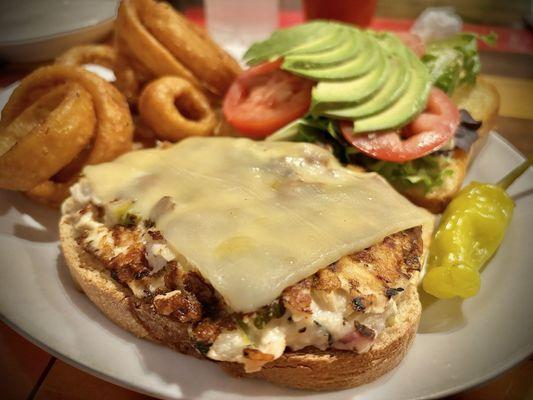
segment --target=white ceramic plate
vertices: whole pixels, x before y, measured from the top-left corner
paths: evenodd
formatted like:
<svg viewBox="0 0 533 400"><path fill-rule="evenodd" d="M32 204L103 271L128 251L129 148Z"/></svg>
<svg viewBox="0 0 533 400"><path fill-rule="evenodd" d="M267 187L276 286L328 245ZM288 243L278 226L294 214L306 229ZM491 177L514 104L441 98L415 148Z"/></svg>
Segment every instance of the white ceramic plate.
<svg viewBox="0 0 533 400"><path fill-rule="evenodd" d="M54 58L69 48L76 45L100 41L111 32L119 0L1 0L0 5L0 59L12 62L35 62Z"/></svg>
<svg viewBox="0 0 533 400"><path fill-rule="evenodd" d="M513 220L503 244L482 275L482 290L477 296L462 303L454 301L434 303L425 309L419 333L411 350L398 368L375 382L356 389L325 393L313 393L280 388L264 382L229 377L217 365L178 354L164 347L134 337L107 320L86 297L75 289L58 248L57 233L58 212L36 204L17 193L0 191L0 317L34 343L67 362L111 382L162 398L213 399L299 398L303 396L316 399L415 399L440 397L481 383L501 373L529 355L533 350L533 314L530 309L533 302L533 251L531 245L533 218L533 172L531 168L510 190L517 204ZM494 132L472 167L467 179L494 182L523 160L523 156ZM12 88L0 94L0 108L2 108Z"/></svg>

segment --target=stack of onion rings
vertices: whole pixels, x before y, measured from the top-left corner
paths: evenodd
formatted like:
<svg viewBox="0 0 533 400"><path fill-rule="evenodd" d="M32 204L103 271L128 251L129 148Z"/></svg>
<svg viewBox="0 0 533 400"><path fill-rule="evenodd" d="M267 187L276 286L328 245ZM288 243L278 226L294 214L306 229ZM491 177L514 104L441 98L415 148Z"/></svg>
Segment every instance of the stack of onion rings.
<svg viewBox="0 0 533 400"><path fill-rule="evenodd" d="M85 45L74 47L57 58L54 65L40 68L25 78L14 92L2 111L0 123L0 188L21 191L37 201L56 207L69 195L69 187L76 182L84 165L106 162L131 149L158 146L162 144L159 140L175 142L189 136L202 136L220 133L221 119L211 107L217 104L241 70L237 62L208 37L205 31L188 20L167 3L153 0L122 0L115 25L114 45ZM95 64L114 70L116 87L81 67L86 64ZM137 115L132 116L128 102Z"/></svg>
<svg viewBox="0 0 533 400"><path fill-rule="evenodd" d="M57 206L68 196L68 187L76 181L82 166L108 161L131 149L133 127L131 115L127 104L121 93L109 83L96 75L79 67L62 65L53 65L38 69L26 77L15 90L3 110L0 122L0 188L25 191L29 196L48 205Z"/></svg>
<svg viewBox="0 0 533 400"><path fill-rule="evenodd" d="M143 87L149 81L165 75L177 76L185 79L208 94L218 97L223 96L231 83L241 70L238 63L207 36L204 31L172 8L168 3L151 0L123 0L119 9L116 24L116 38L115 43L118 53L116 66L117 86L133 104Z"/></svg>

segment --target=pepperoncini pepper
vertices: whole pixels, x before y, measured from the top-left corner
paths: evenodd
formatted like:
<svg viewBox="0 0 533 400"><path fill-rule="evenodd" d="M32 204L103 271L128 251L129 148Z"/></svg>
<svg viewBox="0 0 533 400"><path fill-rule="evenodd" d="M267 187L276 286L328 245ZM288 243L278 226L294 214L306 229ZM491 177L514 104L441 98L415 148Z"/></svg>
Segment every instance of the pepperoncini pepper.
<svg viewBox="0 0 533 400"><path fill-rule="evenodd" d="M464 298L473 297L480 289L480 270L496 251L503 239L511 219L514 207L514 203L505 190L516 179L531 165L531 158L512 171L496 185L473 182L462 189L446 208L429 249L428 266L428 271L423 280L423 289L437 298L445 299L457 296Z"/></svg>

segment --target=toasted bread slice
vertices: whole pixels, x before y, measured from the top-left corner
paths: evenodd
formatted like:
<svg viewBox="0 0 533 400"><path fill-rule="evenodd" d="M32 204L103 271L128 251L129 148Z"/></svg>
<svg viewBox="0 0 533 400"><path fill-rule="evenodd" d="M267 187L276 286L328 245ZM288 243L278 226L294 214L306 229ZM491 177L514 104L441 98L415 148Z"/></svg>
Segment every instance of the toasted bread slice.
<svg viewBox="0 0 533 400"><path fill-rule="evenodd" d="M266 380L276 384L290 387L315 390L329 390L353 387L372 381L397 366L403 358L415 336L421 313L421 308L416 287L410 284L402 295L395 323L381 332L370 351L360 354L351 351L333 350L322 351L310 347L294 352L287 351L280 358L268 363L258 372L250 374L245 373L241 364L226 362L219 362L224 369L236 376L248 376ZM73 227L68 215L60 220L60 236L61 246L71 275L76 284L105 315L119 326L139 337L162 343L179 352L203 358L195 349L187 333L188 325L158 315L151 306L136 299L130 290L116 282L105 267L95 258L84 250L75 239ZM430 232L423 235L424 249L428 246Z"/></svg>
<svg viewBox="0 0 533 400"><path fill-rule="evenodd" d="M447 205L461 188L467 170L472 160L484 144L490 131L494 128L500 102L499 94L494 86L478 77L476 85L470 87L464 86L458 89L452 99L460 109L466 109L475 120L482 121L482 126L478 131L479 137L468 153L460 149L454 148L448 168L454 172L445 178L443 184L428 193L418 186L398 190L414 203L425 208L434 213L442 213Z"/></svg>
<svg viewBox="0 0 533 400"><path fill-rule="evenodd" d="M385 329L380 335L369 352L360 354L350 351L345 351L330 349L323 351L310 347L294 352L286 352L279 358L265 365L260 371L249 374L245 373L242 364L234 363L221 363L224 369L234 375L239 376L250 376L266 380L279 385L296 388L315 390L335 390L355 387L373 381L396 367L402 360L412 343L417 332L421 311L421 306L415 285L410 285L406 291L404 300L399 303L398 321L392 326Z"/></svg>

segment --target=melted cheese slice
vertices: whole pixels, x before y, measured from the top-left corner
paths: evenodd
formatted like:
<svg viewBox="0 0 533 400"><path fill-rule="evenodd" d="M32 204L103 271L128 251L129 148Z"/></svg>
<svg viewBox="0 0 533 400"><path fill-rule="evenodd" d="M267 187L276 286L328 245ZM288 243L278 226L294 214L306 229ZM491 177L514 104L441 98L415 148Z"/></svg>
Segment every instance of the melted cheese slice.
<svg viewBox="0 0 533 400"><path fill-rule="evenodd" d="M109 163L86 167L84 171L96 201L106 204L117 199L134 201L132 211L147 219L153 220L173 250L186 265L196 268L222 296L234 311L249 312L269 303L279 296L284 289L347 255L361 250L381 240L387 235L419 225L432 224L433 218L428 212L413 205L395 191L386 181L376 174L358 173L342 167L329 152L313 144L282 142L257 142L246 139L220 138L189 138L167 149L153 149L130 152Z"/></svg>

